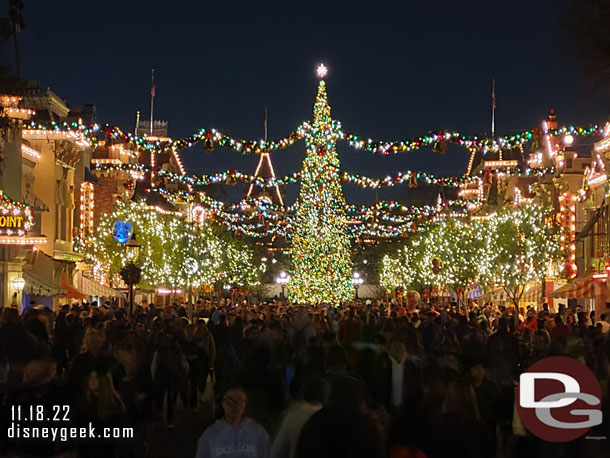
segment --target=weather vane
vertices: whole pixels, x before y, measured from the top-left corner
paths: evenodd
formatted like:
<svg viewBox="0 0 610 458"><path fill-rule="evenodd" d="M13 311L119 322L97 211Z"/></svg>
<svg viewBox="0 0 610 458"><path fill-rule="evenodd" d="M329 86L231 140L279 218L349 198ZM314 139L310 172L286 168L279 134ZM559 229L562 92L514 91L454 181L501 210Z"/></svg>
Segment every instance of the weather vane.
<svg viewBox="0 0 610 458"><path fill-rule="evenodd" d="M324 64L323 63L318 66L316 71L319 78L324 78L328 71Z"/></svg>

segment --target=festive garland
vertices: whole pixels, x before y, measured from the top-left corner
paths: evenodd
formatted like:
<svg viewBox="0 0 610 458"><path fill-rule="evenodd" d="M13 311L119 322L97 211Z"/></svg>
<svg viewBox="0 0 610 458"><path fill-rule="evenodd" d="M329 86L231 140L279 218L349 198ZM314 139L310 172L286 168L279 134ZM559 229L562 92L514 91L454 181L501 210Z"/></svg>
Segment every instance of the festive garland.
<svg viewBox="0 0 610 458"><path fill-rule="evenodd" d="M209 152L213 151L214 144L232 149L245 154L258 154L286 148L305 136L301 125L295 130L282 139L273 141L259 141L236 139L222 133L215 129L208 129L202 128L190 136L172 141L150 140L145 137L140 137L133 134L124 132L120 129L116 127L110 130L109 133L113 139L123 141L137 147L153 153L161 153L170 150L178 151L192 146L200 142L204 142L204 149Z"/></svg>
<svg viewBox="0 0 610 458"><path fill-rule="evenodd" d="M412 139L392 141L385 141L366 139L356 134L343 132L339 124L338 133L340 139L346 141L353 147L373 153L386 155L393 153L413 151L425 146L433 146L438 152L444 152L447 143L457 144L470 150L495 151L514 148L544 135L540 129L536 128L498 138L467 136L455 131L441 130L418 136ZM282 139L272 141L235 139L222 133L215 129L201 129L187 137L167 142L157 140L153 141L121 131L118 127L108 130L112 138L126 142L136 147L155 153L159 153L169 150L178 151L192 146L200 142L204 142L204 151L212 152L215 144L235 150L244 154L259 154L285 148L304 138L306 130L312 127L305 121L294 131ZM548 135L554 136L573 135L583 136L594 135L601 135L603 131L602 127L595 125L588 126L566 126L548 131Z"/></svg>
<svg viewBox="0 0 610 458"><path fill-rule="evenodd" d="M28 232L29 232L34 224L34 218L32 210L30 206L21 202L15 201L9 197L0 189L0 219L4 219L3 226L8 226L9 224L7 220L13 217L22 218L23 227L20 227L13 229L6 227L0 227L0 235L14 235L23 236Z"/></svg>
<svg viewBox="0 0 610 458"><path fill-rule="evenodd" d="M514 148L547 134L553 136L575 135L580 136L603 135L603 128L597 125L581 126L566 126L549 130L546 134L537 128L498 138L467 136L455 131L438 130L410 139L387 141L365 139L359 135L343 132L339 126L339 139L346 141L355 148L378 154L387 155L391 153L410 152L426 146L432 146L438 152L444 152L448 143L460 145L471 151L497 151ZM152 153L160 153L171 150L179 151L203 141L204 150L212 152L215 144L246 154L259 154L285 148L304 138L306 130L312 127L305 121L295 130L280 140L262 141L236 139L222 133L215 129L200 129L190 136L170 141L152 140L124 132L118 127L106 126L106 136L116 141L121 141ZM72 131L80 133L87 139L93 148L99 144L98 134L100 129L98 125L84 125L76 123L39 123L32 121L25 124L25 129L57 131Z"/></svg>
<svg viewBox="0 0 610 458"><path fill-rule="evenodd" d="M515 134L497 138L482 138L465 136L457 132L444 131L444 130L433 132L411 139L395 141L382 141L369 139L365 140L360 136L349 133L342 133L342 139L349 142L354 148L385 155L392 153L407 152L416 150L424 146L432 146L439 152L444 153L447 143L452 143L460 145L470 150L496 151L514 148L544 135L540 129L535 128ZM578 126L566 126L548 131L548 135L554 136L573 135L585 136L592 135L602 135L604 129L596 124L584 127Z"/></svg>
<svg viewBox="0 0 610 458"><path fill-rule="evenodd" d="M252 184L264 188L268 188L300 182L300 173L296 172L284 177L272 177L266 178L234 170L228 170L214 174L204 175L182 175L159 168L156 173L160 176L172 181L194 186L205 186L219 183L234 185L239 181ZM341 177L342 181L366 188L373 188L392 187L406 183L412 188L417 187L421 181L425 184L452 187L458 187L464 183L478 181L478 176L440 177L433 174L419 171L398 172L394 177L389 176L382 178L373 178L344 172ZM102 171L145 172L152 170L148 166L141 164L94 164L91 169ZM554 172L554 168L521 169L517 167L501 172L507 175L540 176Z"/></svg>
<svg viewBox="0 0 610 458"><path fill-rule="evenodd" d="M50 133L73 133L81 136L83 140L87 141L92 148L96 147L100 142L97 135L100 130L99 125L95 124L84 125L76 122L67 123L65 122L60 124L53 121L42 123L32 120L28 122L24 122L23 129L26 130L47 131Z"/></svg>
<svg viewBox="0 0 610 458"><path fill-rule="evenodd" d="M408 206L394 201L383 201L371 206L363 206L347 205L345 214L349 217L348 231L350 236L356 238L383 238L392 239L403 236L415 230L415 221L420 218L435 218L439 216L457 218L468 216L467 207L478 206L478 202L459 200L448 200L439 205ZM233 203L226 203L214 200L203 193L199 193L199 202L207 209L209 217L214 218L226 226L229 230L239 232L248 237L260 239L276 235L291 238L295 205L282 207L270 205L263 210L259 209L260 200L252 198ZM148 189L148 192L157 192L170 201L172 197L196 199L193 195L185 191L167 190L163 188Z"/></svg>
<svg viewBox="0 0 610 458"><path fill-rule="evenodd" d="M197 193L197 197L187 191L177 190L169 190L161 187L146 190L158 193L171 202L175 202L179 199L185 202L192 203L196 201L209 211L214 212L219 211L230 213L251 210L256 214L271 214L289 215L294 212L296 203L289 206L281 206L270 204L264 206L264 211L260 211L260 200L256 198L244 198L237 202L227 203L213 199L202 192ZM347 205L345 211L347 216L379 214L394 212L401 212L414 217L422 217L429 216L440 209L456 211L466 214L468 208L479 206L481 202L462 199L443 201L441 205L432 205L410 206L394 201L381 201L371 206L363 205Z"/></svg>

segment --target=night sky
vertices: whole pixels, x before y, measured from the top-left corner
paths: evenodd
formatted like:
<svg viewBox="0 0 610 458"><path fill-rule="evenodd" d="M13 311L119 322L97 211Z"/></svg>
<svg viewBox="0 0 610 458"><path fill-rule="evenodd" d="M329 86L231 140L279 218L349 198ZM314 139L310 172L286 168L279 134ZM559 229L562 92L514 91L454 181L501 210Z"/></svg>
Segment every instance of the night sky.
<svg viewBox="0 0 610 458"><path fill-rule="evenodd" d="M304 120L310 119L316 88L315 66L323 61L330 70L326 78L333 117L341 121L345 131L376 139L404 139L437 129L455 129L467 134L484 134L490 131L491 78L497 78L496 131L501 135L538 126L552 105L556 108L560 124L604 123L608 115L608 98L598 93L585 100L585 77L562 47L561 17L563 0L537 0L444 2L431 0L423 2L404 1L389 7L378 1L367 2L271 4L259 3L135 0L92 2L78 0L42 1L24 0L26 27L20 34L23 76L38 80L66 99L71 107L94 102L100 123L117 124L132 132L137 108L146 120L149 116L150 70L156 68L157 94L154 118L168 120L172 138L188 135L199 127L214 127L237 138L262 138L265 105L269 110L269 138L283 137ZM427 149L385 157L354 150L342 142L338 147L344 170L375 176L411 169L457 176L465 171L468 157L465 150L452 146L444 157ZM231 168L253 173L258 158L218 148L208 155L198 146L183 154L188 173L214 172ZM305 151L303 142L272 155L279 176L299 169ZM349 202L371 202L374 191L345 186ZM400 197L409 192L406 185L397 191L380 191L379 198ZM581 141L581 150L589 148Z"/></svg>

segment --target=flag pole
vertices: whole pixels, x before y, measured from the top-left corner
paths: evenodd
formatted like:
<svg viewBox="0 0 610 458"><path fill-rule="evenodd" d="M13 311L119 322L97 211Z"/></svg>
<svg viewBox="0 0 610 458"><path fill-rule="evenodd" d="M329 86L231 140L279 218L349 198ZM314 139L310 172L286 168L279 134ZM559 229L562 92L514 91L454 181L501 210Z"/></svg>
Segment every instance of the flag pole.
<svg viewBox="0 0 610 458"><path fill-rule="evenodd" d="M495 114L496 104L495 83L495 78L492 78L492 107L491 128L491 135L493 139L495 136Z"/></svg>
<svg viewBox="0 0 610 458"><path fill-rule="evenodd" d="M154 71L154 67L151 72L151 93L150 114L150 124L149 135L152 136L153 132L153 125L154 103L154 99L156 91L156 87L154 81L155 69Z"/></svg>
<svg viewBox="0 0 610 458"><path fill-rule="evenodd" d="M492 78L492 105L491 128L491 135L493 141L495 138L495 119L496 101L495 82L495 78ZM498 158L501 162L502 158L502 150L500 149L498 153Z"/></svg>
<svg viewBox="0 0 610 458"><path fill-rule="evenodd" d="M267 142L268 136L268 123L267 112L267 108L265 105L265 109L264 128L264 141Z"/></svg>

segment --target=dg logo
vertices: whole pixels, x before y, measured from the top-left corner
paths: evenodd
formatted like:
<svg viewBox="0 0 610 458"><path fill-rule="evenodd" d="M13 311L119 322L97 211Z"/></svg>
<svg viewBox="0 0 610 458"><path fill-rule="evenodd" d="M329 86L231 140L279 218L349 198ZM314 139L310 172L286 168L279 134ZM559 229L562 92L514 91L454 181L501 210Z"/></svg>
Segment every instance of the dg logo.
<svg viewBox="0 0 610 458"><path fill-rule="evenodd" d="M584 365L577 360L566 357L550 357L535 363L521 376L515 399L516 407L523 425L534 435L544 440L552 442L565 442L573 440L583 435L592 427L602 423L601 398L601 387L593 373Z"/></svg>

